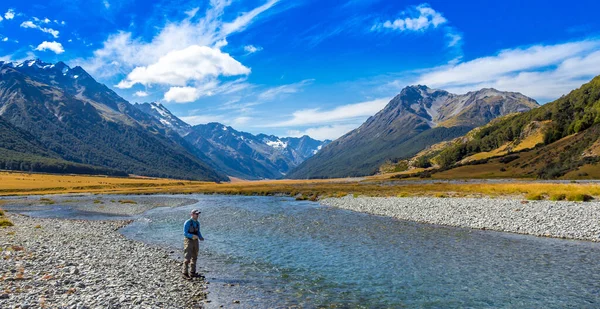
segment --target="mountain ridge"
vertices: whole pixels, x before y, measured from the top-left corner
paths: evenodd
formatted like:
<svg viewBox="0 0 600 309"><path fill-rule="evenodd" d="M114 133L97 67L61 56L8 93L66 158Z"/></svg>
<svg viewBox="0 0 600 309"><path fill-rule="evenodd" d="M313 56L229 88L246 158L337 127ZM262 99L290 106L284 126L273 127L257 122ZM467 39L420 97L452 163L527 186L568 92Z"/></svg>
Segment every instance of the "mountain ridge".
<svg viewBox="0 0 600 309"><path fill-rule="evenodd" d="M463 135L471 129L503 114L531 109L539 106L536 101L518 93L498 91L494 89L485 89L461 95L452 94L444 90L432 89L423 85L406 87L387 104L381 111L369 118L358 128L349 132L331 143L314 156L304 162L288 174L287 178L326 178L370 175L375 173L380 165L386 160L412 156L422 149L415 148L405 142L412 140L412 144L417 144L423 147Z"/></svg>
<svg viewBox="0 0 600 309"><path fill-rule="evenodd" d="M151 118L134 107L107 87L97 82L80 67L70 68L63 63L50 64L37 60L28 60L18 64L0 62L0 115L11 124L32 135L47 149L59 155L61 159L76 163L121 170L128 173L149 176L220 181L227 178L223 175L218 173L207 164L186 151L184 147L164 135L164 128L158 127L151 123Z"/></svg>

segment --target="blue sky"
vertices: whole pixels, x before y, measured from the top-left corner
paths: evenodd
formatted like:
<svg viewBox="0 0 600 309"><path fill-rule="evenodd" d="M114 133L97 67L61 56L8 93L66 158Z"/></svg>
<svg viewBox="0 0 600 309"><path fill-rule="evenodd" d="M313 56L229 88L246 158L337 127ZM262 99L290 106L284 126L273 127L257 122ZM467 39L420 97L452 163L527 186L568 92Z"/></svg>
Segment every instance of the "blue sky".
<svg viewBox="0 0 600 309"><path fill-rule="evenodd" d="M505 91L518 91L543 103L556 99L600 73L600 1L576 1L569 5L562 1L513 0L497 1L384 1L348 0L344 1L274 0L240 1L228 0L194 1L76 0L10 1L0 3L0 60L11 61L39 58L47 62L63 61L71 66L80 65L97 79L131 102L159 101L175 114L191 124L220 122L242 131L289 136L309 135L318 139L335 138L355 128L384 107L391 98L407 85L422 84L458 94L490 86Z"/></svg>

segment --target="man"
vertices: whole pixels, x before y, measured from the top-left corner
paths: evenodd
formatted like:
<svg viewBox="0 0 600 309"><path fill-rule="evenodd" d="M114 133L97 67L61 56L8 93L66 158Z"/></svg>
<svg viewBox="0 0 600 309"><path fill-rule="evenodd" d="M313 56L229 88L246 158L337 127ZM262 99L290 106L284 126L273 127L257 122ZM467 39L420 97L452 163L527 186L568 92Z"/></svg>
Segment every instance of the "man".
<svg viewBox="0 0 600 309"><path fill-rule="evenodd" d="M201 211L195 209L191 211L191 218L187 220L184 224L184 228L183 230L185 238L184 239L184 255L183 274L183 278L190 279L194 277L202 277L196 273L196 265L198 254L199 248L199 244L198 240L204 240L200 232L200 225L198 221L198 217ZM188 264L190 267L190 271L188 274Z"/></svg>

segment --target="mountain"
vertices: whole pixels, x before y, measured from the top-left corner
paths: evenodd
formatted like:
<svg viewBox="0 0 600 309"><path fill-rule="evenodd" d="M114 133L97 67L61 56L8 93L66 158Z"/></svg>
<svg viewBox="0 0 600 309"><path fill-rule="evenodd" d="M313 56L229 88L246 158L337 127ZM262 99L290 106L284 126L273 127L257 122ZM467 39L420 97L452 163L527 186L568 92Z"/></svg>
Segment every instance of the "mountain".
<svg viewBox="0 0 600 309"><path fill-rule="evenodd" d="M155 102L149 103L135 103L134 106L143 112L155 118L162 125L174 131L182 137L183 137L191 132L191 126L180 119L174 115L166 108L162 104Z"/></svg>
<svg viewBox="0 0 600 309"><path fill-rule="evenodd" d="M37 172L60 173L97 174L120 176L126 176L127 174L123 172L111 169L98 167L70 162L63 160L56 154L47 150L29 134L15 127L0 117L0 169L5 170L13 170Z"/></svg>
<svg viewBox="0 0 600 309"><path fill-rule="evenodd" d="M190 133L185 136L186 140L211 159L219 170L224 171L227 175L245 179L280 179L290 170L314 154L329 141L318 141L306 136L298 138L281 138L271 135L260 134L256 136L249 133L237 131L231 127L216 123L211 123L193 126Z"/></svg>
<svg viewBox="0 0 600 309"><path fill-rule="evenodd" d="M369 175L375 173L385 160L409 158L428 146L445 140L449 140L463 135L475 127L483 125L495 118L507 114L526 111L539 106L534 100L520 94L511 92L503 92L493 89L484 89L462 95L453 94L443 90L432 89L421 85L405 87L401 92L389 102L385 108L367 120L364 124L329 144L315 155L301 164L287 175L288 178L326 178Z"/></svg>
<svg viewBox="0 0 600 309"><path fill-rule="evenodd" d="M424 160L429 160L434 167L421 175L444 178L507 177L552 178L600 178L600 103L600 75L589 82L565 96L530 111L506 117L474 130L464 139L455 141L426 154Z"/></svg>
<svg viewBox="0 0 600 309"><path fill-rule="evenodd" d="M194 126L193 127L181 120L160 103L153 102L149 103L134 104L135 107L153 118L155 124L164 126L176 133L192 146L191 152L211 163L214 168L234 177L245 179L278 179L283 177L287 172L318 152L330 140L322 141L315 140L307 136L297 137L280 137L262 134L255 135L239 131L219 123L212 123Z"/></svg>
<svg viewBox="0 0 600 309"><path fill-rule="evenodd" d="M75 163L122 171L131 174L150 176L219 181L226 178L187 150L185 146L174 141L167 134L168 128L156 124L153 118L136 108L107 87L97 82L80 67L71 68L61 62L54 64L45 63L39 60L29 60L18 64L0 62L0 116L13 126L33 137L46 150L57 155L63 160Z"/></svg>

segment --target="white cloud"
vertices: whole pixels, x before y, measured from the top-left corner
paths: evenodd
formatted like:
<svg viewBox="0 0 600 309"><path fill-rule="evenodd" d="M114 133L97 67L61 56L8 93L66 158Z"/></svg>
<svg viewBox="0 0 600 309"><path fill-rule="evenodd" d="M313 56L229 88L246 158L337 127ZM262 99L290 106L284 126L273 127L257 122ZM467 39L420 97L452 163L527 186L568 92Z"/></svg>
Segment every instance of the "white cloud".
<svg viewBox="0 0 600 309"><path fill-rule="evenodd" d="M244 45L244 50L250 54L257 52L262 50L263 48L259 46L247 45L245 47Z"/></svg>
<svg viewBox="0 0 600 309"><path fill-rule="evenodd" d="M199 10L199 7L194 7L196 8L193 8L185 12L185 14L189 17L187 18L191 18L194 17Z"/></svg>
<svg viewBox="0 0 600 309"><path fill-rule="evenodd" d="M46 18L45 19L40 22L42 22L46 24L50 23L52 21L50 19Z"/></svg>
<svg viewBox="0 0 600 309"><path fill-rule="evenodd" d="M234 59L228 54L216 49L205 46L192 45L182 50L173 51L168 53L162 57L154 64L144 67L137 67L127 75L127 77L116 86L119 88L129 88L138 83L145 85L154 84L163 84L175 86L184 86L190 81L199 81L209 77L244 75L250 74L250 69L244 66L239 62Z"/></svg>
<svg viewBox="0 0 600 309"><path fill-rule="evenodd" d="M195 101L202 95L199 90L193 87L171 87L164 95L164 100L168 102L183 103L187 103Z"/></svg>
<svg viewBox="0 0 600 309"><path fill-rule="evenodd" d="M8 9L6 13L5 12L4 17L8 20L10 20L14 18L15 16L15 11L12 9Z"/></svg>
<svg viewBox="0 0 600 309"><path fill-rule="evenodd" d="M54 38L58 38L59 35L59 31L49 28L45 28L35 24L31 21L28 21L21 23L20 27L24 28L28 28L37 29L43 32L51 34ZM35 19L39 21L39 19L35 18Z"/></svg>
<svg viewBox="0 0 600 309"><path fill-rule="evenodd" d="M0 15L0 22L4 20L3 19Z"/></svg>
<svg viewBox="0 0 600 309"><path fill-rule="evenodd" d="M300 137L304 135L308 135L312 138L319 140L323 140L327 139L334 140L338 138L352 130L357 128L357 125L353 124L345 124L341 125L332 125L309 128L305 130L291 130L287 132L290 137Z"/></svg>
<svg viewBox="0 0 600 309"><path fill-rule="evenodd" d="M134 96L141 97L147 97L149 94L147 92L143 91L138 91L134 93Z"/></svg>
<svg viewBox="0 0 600 309"><path fill-rule="evenodd" d="M314 124L328 124L334 122L344 122L351 121L355 122L356 119L366 120L364 118L374 115L385 107L390 100L389 98L382 98L380 99L358 103L339 106L333 109L324 111L318 108L299 110L293 113L292 119L272 124L264 125L264 127L276 127L299 126L304 126Z"/></svg>
<svg viewBox="0 0 600 309"><path fill-rule="evenodd" d="M8 41L8 37L5 37L1 40L4 42Z"/></svg>
<svg viewBox="0 0 600 309"><path fill-rule="evenodd" d="M53 41L54 42L52 42L45 41L40 44L39 44L35 50L42 51L48 50L52 51L57 54L60 54L64 52L64 49L61 43Z"/></svg>
<svg viewBox="0 0 600 309"><path fill-rule="evenodd" d="M263 5L243 14L238 17L233 21L229 23L223 23L221 30L225 36L245 29L250 23L252 19L253 19L261 13L267 10L277 3L280 0L270 0Z"/></svg>
<svg viewBox="0 0 600 309"><path fill-rule="evenodd" d="M483 57L464 62L460 62L438 67L425 71L414 83L440 88L453 92L462 93L487 87L491 87L503 90L519 92L542 101L554 99L569 92L599 73L597 68L600 67L600 40L585 40L553 45L537 45L525 48L516 48L503 50L492 56Z"/></svg>
<svg viewBox="0 0 600 309"><path fill-rule="evenodd" d="M162 57L174 51L180 51L192 46L204 46L218 49L226 44L226 36L243 30L262 12L273 6L277 1L271 1L247 13L242 13L232 22L223 22L224 10L231 4L231 0L219 1L210 1L210 7L206 10L204 17L194 22L189 18L176 22L169 22L161 29L159 33L148 42L134 37L130 32L120 32L110 35L104 43L102 48L94 51L94 57L87 59L80 59L76 62L94 75L105 77L121 74L136 67L153 65ZM111 64L117 62L118 66ZM188 16L193 12L188 11Z"/></svg>
<svg viewBox="0 0 600 309"><path fill-rule="evenodd" d="M446 23L447 21L442 15L434 10L427 4L422 4L413 9L402 12L400 15L407 16L399 18L393 21L389 20L382 23L377 23L370 29L373 31L380 31L384 29L388 29L400 31L424 31L431 27L436 28L441 25Z"/></svg>
<svg viewBox="0 0 600 309"><path fill-rule="evenodd" d="M313 79L307 79L297 83L284 85L275 87L267 90L263 92L258 95L258 99L262 101L269 101L286 94L290 94L300 92L301 88L313 82Z"/></svg>
<svg viewBox="0 0 600 309"><path fill-rule="evenodd" d="M110 8L110 4L107 0L103 0L103 5L104 5L106 9L109 9Z"/></svg>
<svg viewBox="0 0 600 309"><path fill-rule="evenodd" d="M446 37L449 39L447 46L448 44L448 47L452 47L456 46L460 44L462 40L462 36L460 34L451 32L447 32L449 33L446 33Z"/></svg>

